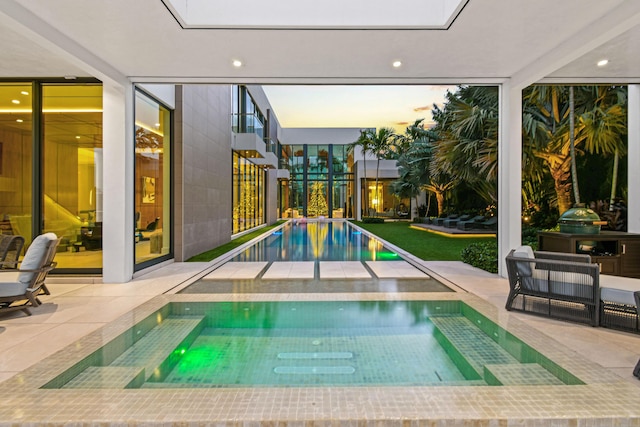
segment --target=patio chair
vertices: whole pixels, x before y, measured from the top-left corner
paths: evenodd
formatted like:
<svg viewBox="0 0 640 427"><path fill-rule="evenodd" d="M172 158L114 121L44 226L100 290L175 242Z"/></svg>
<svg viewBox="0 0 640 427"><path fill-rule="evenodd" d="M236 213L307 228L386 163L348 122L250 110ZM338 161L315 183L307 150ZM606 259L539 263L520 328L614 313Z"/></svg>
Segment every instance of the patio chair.
<svg viewBox="0 0 640 427"><path fill-rule="evenodd" d="M25 241L24 237L16 235L2 235L0 238L0 260L1 264L0 268L9 268L13 269L17 268L18 260L23 248Z"/></svg>
<svg viewBox="0 0 640 427"><path fill-rule="evenodd" d="M31 316L29 308L41 305L37 295L50 293L45 284L45 280L49 271L55 268L56 264L53 260L60 240L54 233L47 233L36 237L29 247L17 269L0 269L0 313L20 310Z"/></svg>
<svg viewBox="0 0 640 427"><path fill-rule="evenodd" d="M444 222L447 220L456 219L460 216L457 214L449 214L448 216L444 217L440 217L436 218L433 220L433 224L439 226L444 226Z"/></svg>
<svg viewBox="0 0 640 427"><path fill-rule="evenodd" d="M480 228L484 230L497 230L498 217L494 216L489 218L485 221L479 223L479 228Z"/></svg>
<svg viewBox="0 0 640 427"><path fill-rule="evenodd" d="M480 223L485 221L486 219L484 215L479 215L474 217L467 220L461 221L459 221L456 225L458 229L463 230L469 230L480 227L479 225Z"/></svg>
<svg viewBox="0 0 640 427"><path fill-rule="evenodd" d="M600 303L599 272L599 264L592 264L589 255L534 251L528 246L522 246L511 251L506 259L510 291L505 306L508 311L515 310L561 319L585 323L595 326L599 324Z"/></svg>
<svg viewBox="0 0 640 427"><path fill-rule="evenodd" d="M443 225L447 228L456 228L459 221L465 221L471 218L471 215L463 214L465 215L462 215L457 218L446 219Z"/></svg>

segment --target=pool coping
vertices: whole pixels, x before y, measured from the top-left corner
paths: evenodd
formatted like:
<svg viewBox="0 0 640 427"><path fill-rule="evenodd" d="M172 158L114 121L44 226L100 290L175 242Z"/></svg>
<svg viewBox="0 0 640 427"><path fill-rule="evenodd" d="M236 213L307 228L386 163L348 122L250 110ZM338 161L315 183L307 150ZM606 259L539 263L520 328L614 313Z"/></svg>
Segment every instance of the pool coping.
<svg viewBox="0 0 640 427"><path fill-rule="evenodd" d="M509 313L500 312L496 307L474 295L466 293L376 293L351 294L178 294L157 296L137 308L3 383L0 393L0 425L91 424L104 423L124 425L147 424L180 424L189 423L225 425L277 425L310 423L314 425L403 425L424 422L428 425L444 425L449 420L456 425L504 425L489 423L496 419L525 426L556 425L575 425L579 422L586 422L590 425L627 425L640 426L640 397L635 386L529 326ZM63 390L39 389L45 383L123 332L157 311L169 302L266 301L323 301L397 300L461 300L489 319L584 381L586 385L556 386L499 386L339 387L284 387L193 389Z"/></svg>

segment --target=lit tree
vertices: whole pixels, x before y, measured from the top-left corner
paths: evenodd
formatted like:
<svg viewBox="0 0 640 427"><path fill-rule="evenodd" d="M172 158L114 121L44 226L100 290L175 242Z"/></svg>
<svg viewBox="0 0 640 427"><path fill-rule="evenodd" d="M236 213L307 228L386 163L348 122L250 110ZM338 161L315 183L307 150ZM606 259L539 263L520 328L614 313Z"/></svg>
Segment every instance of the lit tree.
<svg viewBox="0 0 640 427"><path fill-rule="evenodd" d="M326 215L328 212L328 206L324 194L324 186L322 182L316 182L311 185L312 191L309 203L308 210L308 215L313 216Z"/></svg>

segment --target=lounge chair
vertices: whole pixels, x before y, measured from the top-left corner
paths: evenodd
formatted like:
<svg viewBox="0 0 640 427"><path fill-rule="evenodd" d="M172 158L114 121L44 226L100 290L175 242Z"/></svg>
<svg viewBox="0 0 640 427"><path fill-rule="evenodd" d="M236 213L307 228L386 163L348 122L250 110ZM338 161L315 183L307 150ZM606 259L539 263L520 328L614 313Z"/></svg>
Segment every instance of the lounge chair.
<svg viewBox="0 0 640 427"><path fill-rule="evenodd" d="M506 259L510 290L505 307L509 310L519 310L549 317L587 323L593 326L599 326L600 303L599 272L599 264L592 264L590 255L570 254L538 251L534 252L529 246L522 246L511 251Z"/></svg>
<svg viewBox="0 0 640 427"><path fill-rule="evenodd" d="M457 219L459 215L457 214L451 214L446 217L440 217L436 218L433 220L433 224L439 226L444 226L444 223L446 220Z"/></svg>
<svg viewBox="0 0 640 427"><path fill-rule="evenodd" d="M498 217L494 216L489 218L485 221L481 222L478 224L480 229L487 230L497 230Z"/></svg>
<svg viewBox="0 0 640 427"><path fill-rule="evenodd" d="M463 230L469 230L481 227L478 225L482 222L486 221L486 219L484 215L479 215L474 217L467 220L461 221L459 221L456 225L458 229Z"/></svg>
<svg viewBox="0 0 640 427"><path fill-rule="evenodd" d="M0 238L0 261L1 265L0 268L9 268L13 269L17 268L18 260L23 248L25 241L24 237L16 235L2 235Z"/></svg>
<svg viewBox="0 0 640 427"><path fill-rule="evenodd" d="M37 295L50 293L45 284L46 275L57 265L53 260L60 240L54 233L47 233L36 237L27 250L17 269L0 269L0 313L20 310L31 316L29 308L41 305ZM9 262L10 264L14 264L13 260Z"/></svg>
<svg viewBox="0 0 640 427"><path fill-rule="evenodd" d="M457 218L447 219L445 220L443 225L447 228L456 228L458 222L461 221L465 221L471 218L471 216L466 214L462 215Z"/></svg>

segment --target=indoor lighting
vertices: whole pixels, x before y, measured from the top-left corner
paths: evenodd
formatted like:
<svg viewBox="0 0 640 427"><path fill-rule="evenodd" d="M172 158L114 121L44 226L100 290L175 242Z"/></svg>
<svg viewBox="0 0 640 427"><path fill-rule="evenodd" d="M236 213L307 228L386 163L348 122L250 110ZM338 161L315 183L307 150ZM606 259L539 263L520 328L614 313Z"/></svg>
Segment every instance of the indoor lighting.
<svg viewBox="0 0 640 427"><path fill-rule="evenodd" d="M238 67L236 68L243 66L242 61L238 60L233 60L232 64L233 64L234 67Z"/></svg>
<svg viewBox="0 0 640 427"><path fill-rule="evenodd" d="M15 100L15 99L11 101L13 104L20 104L20 101L19 100Z"/></svg>
<svg viewBox="0 0 640 427"><path fill-rule="evenodd" d="M29 92L25 91L21 91L21 94L27 96L25 95L29 95Z"/></svg>
<svg viewBox="0 0 640 427"><path fill-rule="evenodd" d="M75 136L76 139L80 139L80 136Z"/></svg>
<svg viewBox="0 0 640 427"><path fill-rule="evenodd" d="M392 65L393 65L394 68L398 68L402 66L402 62L398 60L397 60L395 61L394 61Z"/></svg>
<svg viewBox="0 0 640 427"><path fill-rule="evenodd" d="M16 119L16 122L21 123L23 123L23 120L21 119Z"/></svg>
<svg viewBox="0 0 640 427"><path fill-rule="evenodd" d="M607 59L603 59L599 61L598 60L597 65L600 67L606 66L608 64L609 60Z"/></svg>

